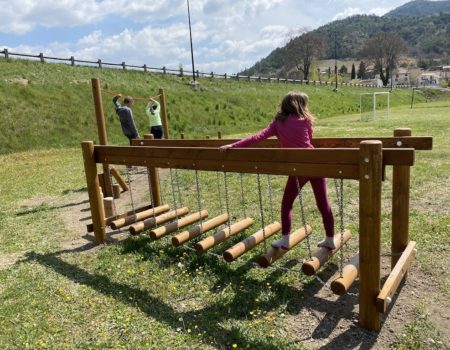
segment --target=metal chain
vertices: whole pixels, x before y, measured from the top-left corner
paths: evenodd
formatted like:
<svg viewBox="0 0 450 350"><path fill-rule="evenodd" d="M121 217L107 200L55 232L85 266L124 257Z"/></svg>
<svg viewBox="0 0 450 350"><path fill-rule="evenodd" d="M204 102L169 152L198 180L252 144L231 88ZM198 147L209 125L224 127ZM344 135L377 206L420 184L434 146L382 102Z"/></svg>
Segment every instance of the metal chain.
<svg viewBox="0 0 450 350"><path fill-rule="evenodd" d="M165 201L163 195L163 193L161 181L160 172L159 168L157 168L156 171L157 171L158 185L159 186L161 202L164 203Z"/></svg>
<svg viewBox="0 0 450 350"><path fill-rule="evenodd" d="M149 195L152 208L153 219L154 217L154 220L156 216L155 211L155 207L154 202L155 204L154 197L154 196L151 184L151 180L150 171L148 167L147 170L147 175L149 187Z"/></svg>
<svg viewBox="0 0 450 350"><path fill-rule="evenodd" d="M130 176L128 168L126 168L126 175L129 188L129 190L131 202L133 214L134 215L136 214L135 209L133 197L133 192L131 184Z"/></svg>
<svg viewBox="0 0 450 350"><path fill-rule="evenodd" d="M113 195L113 203L114 213L116 214L118 213L116 205L116 202L114 198L114 193L112 179L111 169L108 166L108 174L110 182L111 188L111 192ZM120 229L119 227L118 232L121 233L121 228Z"/></svg>
<svg viewBox="0 0 450 350"><path fill-rule="evenodd" d="M223 205L222 201L221 192L220 187L221 189L220 183L220 179L219 172L216 172L217 186L218 198L220 207L220 211L223 212Z"/></svg>
<svg viewBox="0 0 450 350"><path fill-rule="evenodd" d="M343 192L343 180L341 177L340 182L338 187L338 180L334 179L335 188L336 192L338 205L339 209L340 225L340 255L339 270L341 279L343 276L344 254L344 208L343 201L344 203Z"/></svg>
<svg viewBox="0 0 450 350"><path fill-rule="evenodd" d="M177 222L179 220L177 204L176 200L175 189L174 181L172 172L172 168L169 169L170 175L171 189L173 202L176 218ZM179 228L177 224L177 232L179 232Z"/></svg>
<svg viewBox="0 0 450 350"><path fill-rule="evenodd" d="M228 215L228 219L227 223L230 235L231 233L231 218L229 202L228 184L227 180L227 176L226 172L223 172L224 178L225 192L226 206L226 210Z"/></svg>
<svg viewBox="0 0 450 350"><path fill-rule="evenodd" d="M203 225L202 227L203 221L201 213L202 209L201 191L199 181L199 176L197 168L195 171L196 185L197 193L198 209L198 210L200 214L200 226L201 232L203 229Z"/></svg>
<svg viewBox="0 0 450 350"><path fill-rule="evenodd" d="M271 178L270 174L267 175L268 187L269 201L270 205L271 221L272 222L274 222L274 217L273 200L271 184Z"/></svg>
<svg viewBox="0 0 450 350"><path fill-rule="evenodd" d="M247 216L246 209L245 192L244 194L243 178L244 174L242 173L240 173L240 178L241 196L241 200L243 209L244 217L245 219Z"/></svg>
<svg viewBox="0 0 450 350"><path fill-rule="evenodd" d="M301 215L302 225L305 231L306 237L307 247L310 261L311 259L312 261L312 252L311 247L310 236L307 231L307 225L304 210L303 200L302 189L300 186L299 180L297 176L295 177L300 207L301 211Z"/></svg>
<svg viewBox="0 0 450 350"><path fill-rule="evenodd" d="M265 253L267 253L267 247L266 238L265 225L264 214L262 198L261 184L260 175L258 172L257 177L258 193L259 197L259 201L260 215L261 219L263 236L264 248Z"/></svg>
<svg viewBox="0 0 450 350"><path fill-rule="evenodd" d="M178 169L175 169L175 175L177 188L178 194L178 196L180 207L183 207L182 196L181 198L180 183L178 173Z"/></svg>

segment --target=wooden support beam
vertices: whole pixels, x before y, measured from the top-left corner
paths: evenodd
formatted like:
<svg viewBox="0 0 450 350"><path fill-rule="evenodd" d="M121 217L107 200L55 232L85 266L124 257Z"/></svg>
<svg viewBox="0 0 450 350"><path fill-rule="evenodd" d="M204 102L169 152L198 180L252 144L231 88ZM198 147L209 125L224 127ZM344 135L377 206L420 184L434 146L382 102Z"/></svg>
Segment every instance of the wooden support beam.
<svg viewBox="0 0 450 350"><path fill-rule="evenodd" d="M307 231L303 227L298 229L291 233L290 242L290 246L288 250L283 249L279 248L270 247L267 252L262 255L258 258L258 263L261 267L266 268L270 266L274 262L283 256L291 249L302 241L309 235L313 232L311 226L307 225ZM280 228L281 230L281 225Z"/></svg>
<svg viewBox="0 0 450 350"><path fill-rule="evenodd" d="M236 244L232 247L226 250L223 254L224 260L228 262L232 262L248 251L252 249L262 242L266 239L270 237L281 229L280 223L274 222L264 228L264 232L262 229L253 234L242 241Z"/></svg>
<svg viewBox="0 0 450 350"><path fill-rule="evenodd" d="M202 219L206 218L209 214L207 210L202 210L202 211L194 213L185 217L179 219L173 222L161 227L156 228L150 231L150 236L153 240L158 239L165 235L173 232L180 228L187 226Z"/></svg>
<svg viewBox="0 0 450 350"><path fill-rule="evenodd" d="M334 240L336 248L332 250L324 247L321 247L317 249L310 260L305 261L302 265L302 272L307 275L310 276L314 275L332 256L342 248L340 236L342 234L338 233L334 235ZM343 245L351 238L351 232L345 229L343 237Z"/></svg>
<svg viewBox="0 0 450 350"><path fill-rule="evenodd" d="M369 330L379 331L380 327L380 315L376 307L376 298L380 291L380 261L381 239L381 187L382 165L382 143L379 141L363 141L360 146L360 168L359 191L359 227L360 231L359 238L360 271L359 278L359 321L361 326Z"/></svg>
<svg viewBox="0 0 450 350"><path fill-rule="evenodd" d="M224 213L214 218L195 226L188 230L182 232L172 237L172 246L178 246L185 243L218 226L227 222L228 220L228 214Z"/></svg>
<svg viewBox="0 0 450 350"><path fill-rule="evenodd" d="M129 189L128 185L127 184L123 179L116 169L114 167L110 167L110 171L112 176L114 177L118 184L122 189L124 191L128 191Z"/></svg>
<svg viewBox="0 0 450 350"><path fill-rule="evenodd" d="M416 253L416 241L410 241L401 256L382 288L376 299L376 304L378 312L382 313L386 312L389 304L399 285L403 279L412 263Z"/></svg>
<svg viewBox="0 0 450 350"><path fill-rule="evenodd" d="M398 254L404 251L409 241L409 213L410 191L410 167L399 165L393 166L392 187L392 220L391 247L392 258L391 256L391 269L393 269L399 258ZM411 129L404 128L394 129L394 136L397 137L411 136Z"/></svg>
<svg viewBox="0 0 450 350"><path fill-rule="evenodd" d="M221 230L214 235L208 237L197 243L194 247L198 253L204 253L208 250L216 246L222 242L226 240L232 236L244 230L253 225L254 221L252 218L247 217L240 221L233 224L229 227L227 227Z"/></svg>
<svg viewBox="0 0 450 350"><path fill-rule="evenodd" d="M344 295L348 290L358 276L359 270L359 254L354 255L350 261L343 269L342 273L342 277L340 277L340 272L337 272L335 276L332 277L332 281L330 287L333 292L338 295Z"/></svg>
<svg viewBox="0 0 450 350"><path fill-rule="evenodd" d="M106 239L106 231L103 204L99 187L96 164L94 160L94 142L86 141L82 143L82 149L84 164L86 180L93 223L93 229L96 243L99 244L104 243Z"/></svg>
<svg viewBox="0 0 450 350"><path fill-rule="evenodd" d="M393 148L397 149L408 148L412 148L418 150L432 150L432 137L428 136L418 137L397 136L391 137L375 137L357 138L359 137L331 138L313 138L312 143L315 148L359 148L360 142L367 140L380 140L383 144L383 148ZM133 145L171 147L218 147L238 141L240 139L196 139L198 140L180 138L182 139L156 140L152 142L140 139L133 140ZM272 138L263 141L251 147L258 148L278 148L280 147L277 139Z"/></svg>
<svg viewBox="0 0 450 350"><path fill-rule="evenodd" d="M135 235L140 233L149 228L151 228L175 219L185 215L189 213L189 208L185 207L182 207L157 216L155 218L151 217L142 221L136 223L131 225L129 229L130 234Z"/></svg>
<svg viewBox="0 0 450 350"><path fill-rule="evenodd" d="M161 196L159 182L159 177L157 168L153 167L148 167L149 183L149 187L154 205L157 206L161 205L162 199L161 201ZM153 140L155 135L151 134L146 134L143 138Z"/></svg>
<svg viewBox="0 0 450 350"><path fill-rule="evenodd" d="M138 222L136 221L141 221L151 217L154 215L158 215L165 212L169 211L169 205L165 204L165 205L160 206L137 213L128 216L124 218L120 218L115 220L110 224L111 228L115 230L120 228Z"/></svg>
<svg viewBox="0 0 450 350"><path fill-rule="evenodd" d="M160 99L159 97L160 105L160 111L161 119L163 130L163 135L165 139L169 139L169 129L168 118L166 102L165 90L161 87L159 90Z"/></svg>

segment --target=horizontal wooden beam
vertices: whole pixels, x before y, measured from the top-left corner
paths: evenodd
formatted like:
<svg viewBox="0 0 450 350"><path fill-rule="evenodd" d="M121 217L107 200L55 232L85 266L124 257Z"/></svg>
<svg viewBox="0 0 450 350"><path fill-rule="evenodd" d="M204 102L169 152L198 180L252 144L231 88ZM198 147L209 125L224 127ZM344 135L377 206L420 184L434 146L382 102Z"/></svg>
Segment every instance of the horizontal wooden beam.
<svg viewBox="0 0 450 350"><path fill-rule="evenodd" d="M416 253L416 241L410 241L388 277L376 299L376 307L378 312L382 313L386 312L393 295L396 291L401 281L411 265L413 260Z"/></svg>
<svg viewBox="0 0 450 350"><path fill-rule="evenodd" d="M428 136L418 137L409 136L407 137L371 137L363 138L359 137L331 138L313 138L312 143L315 148L359 148L360 141L373 140L379 140L383 143L383 148L394 148L398 149L407 148L413 148L416 150L432 150L432 137ZM136 139L132 141L132 146L146 146L169 147L218 147L238 141L240 139L199 139L195 140L189 139L160 139L156 140L142 139ZM280 143L275 139L267 139L254 146L254 148L278 148Z"/></svg>
<svg viewBox="0 0 450 350"><path fill-rule="evenodd" d="M215 148L152 147L144 146L127 147L123 146L95 146L95 159L97 163L118 164L125 164L149 167L191 169L215 171L251 173L263 173L279 175L289 175L336 178L359 179L359 149L255 149L251 148L237 149L232 149L222 152ZM414 149L388 149L383 151L385 156L385 165L397 164L404 165L413 165L414 159Z"/></svg>

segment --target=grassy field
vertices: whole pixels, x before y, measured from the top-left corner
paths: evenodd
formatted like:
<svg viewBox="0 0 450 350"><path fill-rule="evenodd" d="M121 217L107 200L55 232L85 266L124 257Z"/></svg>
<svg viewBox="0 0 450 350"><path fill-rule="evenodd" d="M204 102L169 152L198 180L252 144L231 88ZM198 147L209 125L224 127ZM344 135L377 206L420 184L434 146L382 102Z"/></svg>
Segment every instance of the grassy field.
<svg viewBox="0 0 450 350"><path fill-rule="evenodd" d="M326 88L307 87L312 99L312 109L318 115L315 136L350 136L391 135L395 127L411 127L414 135L432 135L434 140L433 151L418 152L412 172L410 229L411 239L417 241L419 251L408 279L378 334L366 331L354 325L357 314L357 296L349 295L339 298L331 296L318 280L295 272L308 253L304 244L280 261L277 269L258 269L251 263L265 248L261 247L232 264L227 264L212 254L199 256L188 249L171 247L168 238L153 242L146 235L127 237L123 231L112 233L116 241L101 247L95 247L90 236L85 234L85 226L90 220L79 140L95 136L89 83L45 85L50 73L43 71L34 87L32 79L27 88L1 84L2 103L12 108L6 115L24 123L21 133L32 139L26 142L18 134L18 123L12 137L2 132L2 147L0 181L0 349L343 349L446 349L449 345L448 319L450 222L449 203L450 145L448 141L450 100L417 104L413 110L408 107L410 94L398 91L398 99L405 102L392 109L390 118L364 123L352 111L352 100L359 91L343 90L331 103L322 103L329 95ZM143 80L136 72L125 72L126 76L136 77L136 85L128 91L141 95L146 91L154 92L159 85L170 86L169 103L173 123L188 124L192 134L213 133L217 124L202 127L183 116L220 116L235 115L237 124L229 127L227 137L243 135L266 124L280 96L293 86L271 86L260 90L258 84L205 81L206 91L192 91L180 78L170 77L166 80L152 75ZM28 128L36 124L28 106L33 102L40 111L56 108L45 117L51 118L62 110L73 112L74 121L60 124L66 129L51 129L48 135L42 126L36 139ZM217 199L215 174L201 172L202 200L213 216L222 210L225 204ZM345 226L358 233L358 208L357 183L345 181ZM388 170L387 180L383 185L383 253L389 253L391 174ZM82 68L71 79L87 78L97 71L110 89L123 92L130 85L117 79L119 72ZM189 170L178 173L185 206L197 207L195 179ZM245 176L244 183L248 214L260 225L255 177ZM321 223L309 187L305 194L307 220L314 228L313 245L321 236ZM228 179L232 212L236 217L241 216L239 177L231 174ZM146 174L139 169L133 174L135 204L144 204L149 196L144 185ZM274 177L271 183L275 220L280 217L278 207L284 182L284 178ZM20 63L16 73L8 73L8 79L20 73L28 79L35 70L47 69L47 65ZM334 259L318 276L325 281L337 270L338 258ZM171 204L170 177L166 176L162 183L165 200ZM357 239L352 239L346 252L347 258L357 250ZM64 85L73 86L66 96L61 96L58 91ZM124 143L116 129L109 135L112 140ZM243 122L243 112L248 120L259 114L263 119L249 123ZM267 204L264 208L266 220L272 219L272 210ZM333 182L329 181L330 196L336 209ZM29 99L27 104L16 106L19 95ZM263 177L264 197L268 203L267 178ZM122 193L123 206L129 206L129 194ZM112 116L109 120L110 130L119 127ZM298 208L294 215L295 226L300 226ZM253 231L248 230L232 240L235 242ZM52 105L52 94L62 105ZM213 250L214 254L221 254L225 246ZM23 114L30 116L29 124L25 123ZM241 102L232 104L232 97L239 98ZM63 100L67 101L67 110L62 109ZM43 137L52 144L42 143Z"/></svg>

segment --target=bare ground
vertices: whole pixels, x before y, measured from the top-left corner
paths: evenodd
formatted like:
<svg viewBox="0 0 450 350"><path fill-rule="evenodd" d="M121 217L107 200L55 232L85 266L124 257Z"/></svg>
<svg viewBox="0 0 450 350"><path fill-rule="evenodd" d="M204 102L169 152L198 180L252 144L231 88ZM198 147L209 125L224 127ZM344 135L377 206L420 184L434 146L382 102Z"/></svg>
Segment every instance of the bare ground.
<svg viewBox="0 0 450 350"><path fill-rule="evenodd" d="M449 343L450 316L448 309L450 304L449 296L442 292L434 277L421 271L416 264L413 264L406 280L399 288L391 306L386 314L382 316L382 327L379 333L368 331L358 326L358 309L357 282L351 289L349 294L339 297L334 294L318 280L311 286L304 290L304 298L292 301L288 306L289 314L283 323L283 331L307 349L388 349L394 340L405 331L405 325L415 319L414 307L418 304L423 304L428 318L442 335L444 342L439 348L446 348ZM72 239L63 242L61 247L63 251L80 252L87 252L93 249L102 249L93 243L93 233L86 233L86 224L90 222L90 216L89 205L86 192L66 194L60 201L74 205L59 205L58 214L63 218L65 226ZM22 257L22 252L6 256L0 257L0 269L6 268ZM109 242L119 241L129 236L126 230L109 232L108 237ZM130 199L129 194L123 192L120 199L116 201L118 211L127 208ZM383 266L382 276L387 277L389 270L390 258L383 258L382 262ZM35 201L31 200L27 201L27 205L46 202L55 202L54 198L41 198ZM134 194L136 202L145 201L147 193ZM141 177L136 177L136 182L147 181ZM434 344L435 340L428 339L429 345ZM329 277L321 275L324 280Z"/></svg>

